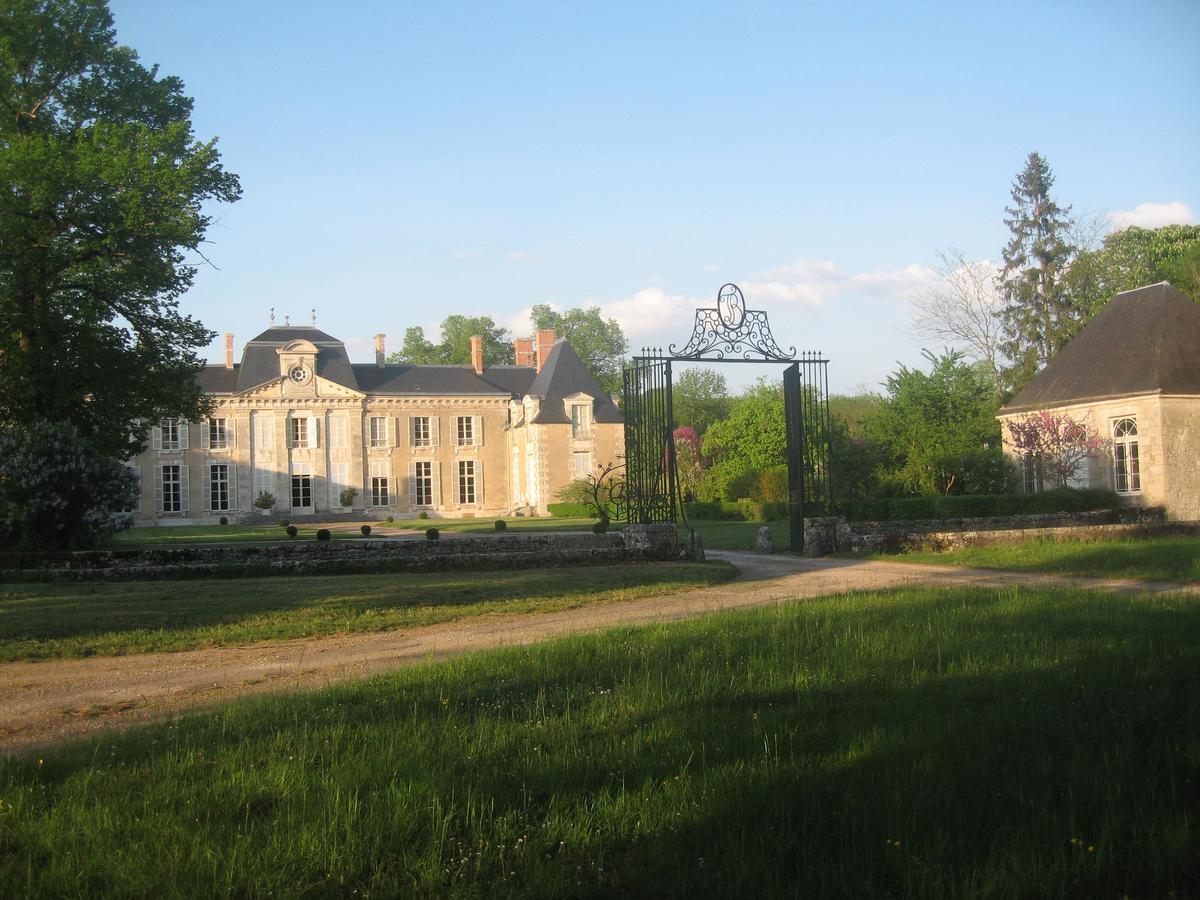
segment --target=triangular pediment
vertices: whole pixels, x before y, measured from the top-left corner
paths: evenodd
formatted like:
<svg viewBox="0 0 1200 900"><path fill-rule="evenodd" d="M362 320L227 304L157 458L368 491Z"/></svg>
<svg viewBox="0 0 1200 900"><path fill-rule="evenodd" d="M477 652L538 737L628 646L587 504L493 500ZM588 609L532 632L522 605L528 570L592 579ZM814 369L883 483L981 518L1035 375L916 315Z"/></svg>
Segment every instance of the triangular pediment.
<svg viewBox="0 0 1200 900"><path fill-rule="evenodd" d="M306 385L296 385L288 377L280 377L258 385L248 390L233 395L240 399L277 399L281 398L300 399L324 398L329 399L363 399L366 395L319 376L313 376Z"/></svg>

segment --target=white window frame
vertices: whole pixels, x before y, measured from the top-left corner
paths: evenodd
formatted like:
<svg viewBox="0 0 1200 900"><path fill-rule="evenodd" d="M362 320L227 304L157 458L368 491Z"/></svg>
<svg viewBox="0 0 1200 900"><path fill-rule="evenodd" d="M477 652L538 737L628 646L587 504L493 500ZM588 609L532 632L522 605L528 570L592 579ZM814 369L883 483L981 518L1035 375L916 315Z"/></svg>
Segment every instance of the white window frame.
<svg viewBox="0 0 1200 900"><path fill-rule="evenodd" d="M332 450L344 450L348 448L348 418L344 415L331 415L329 418L329 448Z"/></svg>
<svg viewBox="0 0 1200 900"><path fill-rule="evenodd" d="M201 426L201 445L203 449L224 450L231 449L233 445L232 430L229 425L229 418L222 416L208 418Z"/></svg>
<svg viewBox="0 0 1200 900"><path fill-rule="evenodd" d="M1141 493L1139 435L1136 416L1123 416L1113 419L1111 424L1112 442L1113 485L1116 492L1123 495L1136 495Z"/></svg>
<svg viewBox="0 0 1200 900"><path fill-rule="evenodd" d="M455 432L454 434L456 447L471 447L476 446L476 427L477 417L471 416L457 416L455 419Z"/></svg>
<svg viewBox="0 0 1200 900"><path fill-rule="evenodd" d="M457 460L455 489L458 506L477 506L480 502L480 466L477 460L469 459Z"/></svg>
<svg viewBox="0 0 1200 900"><path fill-rule="evenodd" d="M571 436L573 440L590 440L593 436L593 431L591 417L591 403L571 402L569 412L572 431Z"/></svg>
<svg viewBox="0 0 1200 900"><path fill-rule="evenodd" d="M315 480L312 474L310 465L306 463L293 463L289 479L289 501L293 510L308 510L315 511ZM302 479L307 479L307 497L309 501L308 505L296 505L297 497L304 500L305 492L305 483Z"/></svg>
<svg viewBox="0 0 1200 900"><path fill-rule="evenodd" d="M436 490L436 462L429 460L420 460L410 463L410 503L415 508L432 508L437 504Z"/></svg>
<svg viewBox="0 0 1200 900"><path fill-rule="evenodd" d="M592 461L592 453L589 451L577 451L572 451L572 476L574 480L581 480L586 478L591 474L593 466ZM584 464L582 473L580 470L580 461L582 460Z"/></svg>
<svg viewBox="0 0 1200 900"><path fill-rule="evenodd" d="M371 415L368 419L368 446L372 449L386 448L391 446L391 416Z"/></svg>
<svg viewBox="0 0 1200 900"><path fill-rule="evenodd" d="M185 419L173 417L165 417L155 426L153 440L155 450L166 452L175 452L189 449L188 432L188 423Z"/></svg>
<svg viewBox="0 0 1200 900"><path fill-rule="evenodd" d="M389 471L389 465L386 459L370 463L370 468L368 486L368 502L371 507L387 507L392 505L393 495L391 491L391 481Z"/></svg>
<svg viewBox="0 0 1200 900"><path fill-rule="evenodd" d="M206 508L212 512L227 512L236 510L236 469L234 465L226 463L212 463L207 466L205 485ZM223 504L215 490L220 483L217 478L217 470L224 470L224 498Z"/></svg>
<svg viewBox="0 0 1200 900"><path fill-rule="evenodd" d="M409 420L409 430L410 446L414 449L431 449L440 446L440 421L438 416L411 416Z"/></svg>
<svg viewBox="0 0 1200 900"><path fill-rule="evenodd" d="M254 430L254 445L256 453L269 454L274 452L275 446L275 416L269 413L254 412L252 419L252 426Z"/></svg>
<svg viewBox="0 0 1200 900"><path fill-rule="evenodd" d="M158 466L156 491L158 512L166 514L188 513L189 475L189 467L181 463L167 463ZM173 470L175 477L168 481L168 472Z"/></svg>
<svg viewBox="0 0 1200 900"><path fill-rule="evenodd" d="M349 463L336 461L329 464L329 508L345 508L341 502L341 493L350 487L349 478ZM331 443L333 439L333 434L331 430Z"/></svg>
<svg viewBox="0 0 1200 900"><path fill-rule="evenodd" d="M292 416L289 420L289 437L290 445L294 448L303 448L309 446L309 421L308 417L302 416Z"/></svg>

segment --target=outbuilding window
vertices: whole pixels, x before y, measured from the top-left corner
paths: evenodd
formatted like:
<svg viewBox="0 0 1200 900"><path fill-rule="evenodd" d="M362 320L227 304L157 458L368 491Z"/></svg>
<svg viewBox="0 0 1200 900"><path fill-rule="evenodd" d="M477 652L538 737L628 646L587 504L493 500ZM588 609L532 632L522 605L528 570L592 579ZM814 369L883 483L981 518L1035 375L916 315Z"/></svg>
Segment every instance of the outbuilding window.
<svg viewBox="0 0 1200 900"><path fill-rule="evenodd" d="M1113 442L1114 487L1118 493L1127 494L1139 493L1141 489L1140 480L1140 467L1137 424L1132 416L1114 420L1112 428Z"/></svg>

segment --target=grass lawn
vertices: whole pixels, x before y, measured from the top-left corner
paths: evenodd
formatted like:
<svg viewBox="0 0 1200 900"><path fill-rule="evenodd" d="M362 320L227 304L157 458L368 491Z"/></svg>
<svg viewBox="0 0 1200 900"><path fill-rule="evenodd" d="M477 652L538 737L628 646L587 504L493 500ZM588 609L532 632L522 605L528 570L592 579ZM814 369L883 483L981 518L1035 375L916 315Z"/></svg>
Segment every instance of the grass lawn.
<svg viewBox="0 0 1200 900"><path fill-rule="evenodd" d="M968 548L944 552L911 552L898 556L876 556L912 562L1104 577L1117 577L1157 581L1200 582L1200 537L1182 536L1147 537L1086 542L1033 540L1007 546Z"/></svg>
<svg viewBox="0 0 1200 900"><path fill-rule="evenodd" d="M159 526L137 527L115 534L112 539L112 547L121 549L156 548L202 544L286 542L292 541L315 540L317 527L304 526L297 522L298 534L294 539L288 536L285 529L277 524L277 519L262 524L246 525ZM356 532L352 534L340 534L336 531L331 531L331 538L338 539L361 536Z"/></svg>
<svg viewBox="0 0 1200 900"><path fill-rule="evenodd" d="M352 632L377 631L494 613L550 611L702 586L729 579L734 571L728 564L683 562L486 572L266 578L216 582L210 581L0 585L0 661L171 651Z"/></svg>
<svg viewBox="0 0 1200 900"><path fill-rule="evenodd" d="M506 532L537 532L590 531L597 520L586 518L530 517L508 517L503 519L507 524ZM476 533L496 534L495 518L457 519L411 519L397 520L390 526L380 522L383 527L409 528L422 531L429 527L436 527L440 530L463 533ZM621 524L611 524L612 530L620 530Z"/></svg>
<svg viewBox="0 0 1200 900"><path fill-rule="evenodd" d="M774 548L776 552L788 551L789 547L789 524L787 520L766 522L762 521L724 521L697 520L689 522L702 539L705 550L754 550L758 531L764 524L771 528ZM681 543L686 543L688 535L686 528L681 523L679 530Z"/></svg>
<svg viewBox="0 0 1200 900"><path fill-rule="evenodd" d="M1114 597L1075 592L910 589L819 600L471 656L307 694L273 697L0 764L0 891L11 896L419 896L1182 897L1200 894L1200 603L1181 597Z"/></svg>

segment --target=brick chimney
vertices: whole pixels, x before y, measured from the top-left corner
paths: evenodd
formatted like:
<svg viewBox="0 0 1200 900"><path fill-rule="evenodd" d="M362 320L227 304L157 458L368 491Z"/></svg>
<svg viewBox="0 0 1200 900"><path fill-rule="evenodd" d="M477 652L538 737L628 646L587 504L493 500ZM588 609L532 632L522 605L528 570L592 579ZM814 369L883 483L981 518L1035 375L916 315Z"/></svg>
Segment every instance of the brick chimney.
<svg viewBox="0 0 1200 900"><path fill-rule="evenodd" d="M482 374L484 370L483 341L482 336L475 335L470 338L471 356L471 363L476 374Z"/></svg>
<svg viewBox="0 0 1200 900"><path fill-rule="evenodd" d="M225 351L225 368L231 371L234 367L234 333L225 333L224 337Z"/></svg>
<svg viewBox="0 0 1200 900"><path fill-rule="evenodd" d="M535 366L534 340L530 338L519 338L514 340L514 361L516 366Z"/></svg>
<svg viewBox="0 0 1200 900"><path fill-rule="evenodd" d="M385 334L379 333L375 335L375 354L377 367L383 368L385 364Z"/></svg>
<svg viewBox="0 0 1200 900"><path fill-rule="evenodd" d="M545 363L555 342L555 332L552 330L538 330L536 334L536 368L539 373Z"/></svg>

